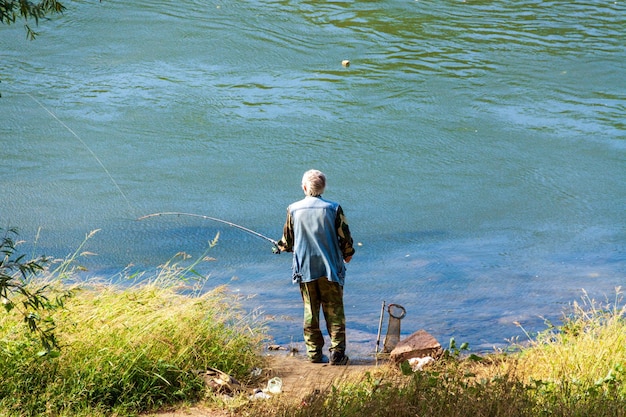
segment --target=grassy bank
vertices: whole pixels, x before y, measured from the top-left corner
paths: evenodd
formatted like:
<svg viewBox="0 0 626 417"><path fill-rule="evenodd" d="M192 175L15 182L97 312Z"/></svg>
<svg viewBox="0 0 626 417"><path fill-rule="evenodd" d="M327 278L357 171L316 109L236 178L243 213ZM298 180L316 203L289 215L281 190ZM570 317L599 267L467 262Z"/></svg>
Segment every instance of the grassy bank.
<svg viewBox="0 0 626 417"><path fill-rule="evenodd" d="M208 407L223 407L236 416L450 416L619 416L626 416L626 326L622 295L618 288L613 300L598 303L585 296L564 313L563 322L557 326L547 323L546 330L502 351L482 357L467 354L451 345L442 358L423 371L413 372L404 367L388 366L373 367L358 377L332 385L329 389L305 399L278 395L263 401L249 401L249 391L229 401L208 392L197 371L215 367L246 383L254 367L264 367L261 344L266 337L262 322L238 307L236 299L223 287L200 293L194 283L196 263L182 257L157 269L154 276L135 276L135 284L85 283L70 284L75 277L69 259L34 280L27 280L28 294L41 294L50 300L59 300L45 309L24 315L27 305L20 309L20 290L10 294L12 307L0 315L0 416L127 416L183 404L199 404ZM55 336L55 349L42 349L41 335L28 329L34 319Z"/></svg>
<svg viewBox="0 0 626 417"><path fill-rule="evenodd" d="M217 368L245 381L252 368L260 364L260 348L263 335L262 324L239 308L235 299L222 287L203 294L195 293L189 278L193 266L182 267L178 264L166 264L152 277L140 277L141 284L128 285L96 284L67 284L73 273L63 266L28 285L45 289L46 299L54 299L58 294L68 295L61 304L38 314L48 314L42 323L53 326L59 349L45 352L37 333L28 331L22 315L17 308L0 315L0 416L67 416L132 415L176 403L192 403L201 400L206 392L203 381L196 371Z"/></svg>

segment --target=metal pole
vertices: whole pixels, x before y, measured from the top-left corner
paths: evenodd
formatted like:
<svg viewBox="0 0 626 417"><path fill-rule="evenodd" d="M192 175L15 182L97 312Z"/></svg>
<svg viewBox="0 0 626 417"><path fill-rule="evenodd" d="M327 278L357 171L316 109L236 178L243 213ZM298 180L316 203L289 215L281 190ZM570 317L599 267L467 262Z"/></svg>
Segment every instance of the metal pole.
<svg viewBox="0 0 626 417"><path fill-rule="evenodd" d="M376 358L376 363L378 360L378 353L382 328L383 318L384 315L385 301L383 300L381 308L377 337L376 344L376 348L375 352Z"/></svg>

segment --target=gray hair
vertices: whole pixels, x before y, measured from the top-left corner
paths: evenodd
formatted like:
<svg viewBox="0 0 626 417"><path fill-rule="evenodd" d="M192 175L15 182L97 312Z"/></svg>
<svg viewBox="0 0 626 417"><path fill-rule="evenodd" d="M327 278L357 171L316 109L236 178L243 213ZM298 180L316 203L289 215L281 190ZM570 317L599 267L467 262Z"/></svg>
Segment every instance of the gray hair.
<svg viewBox="0 0 626 417"><path fill-rule="evenodd" d="M307 196L311 196L315 197L319 196L324 192L326 184L326 178L325 174L318 170L313 169L304 173L302 180L302 186L307 188L305 192Z"/></svg>

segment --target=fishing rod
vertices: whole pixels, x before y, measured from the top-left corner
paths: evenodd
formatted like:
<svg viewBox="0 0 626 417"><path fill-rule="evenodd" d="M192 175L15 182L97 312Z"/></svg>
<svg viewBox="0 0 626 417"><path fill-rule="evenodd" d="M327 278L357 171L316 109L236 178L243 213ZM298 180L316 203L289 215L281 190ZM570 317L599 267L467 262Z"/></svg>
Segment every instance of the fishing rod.
<svg viewBox="0 0 626 417"><path fill-rule="evenodd" d="M184 216L195 217L203 219L210 220L228 225L232 227L237 228L258 237L271 242L274 246L276 253L280 253L280 249L278 247L278 242L262 234L240 225L221 219L213 217L202 215L190 213L178 212L160 212L146 215L138 218L137 220L143 220L148 218L173 215L171 216Z"/></svg>

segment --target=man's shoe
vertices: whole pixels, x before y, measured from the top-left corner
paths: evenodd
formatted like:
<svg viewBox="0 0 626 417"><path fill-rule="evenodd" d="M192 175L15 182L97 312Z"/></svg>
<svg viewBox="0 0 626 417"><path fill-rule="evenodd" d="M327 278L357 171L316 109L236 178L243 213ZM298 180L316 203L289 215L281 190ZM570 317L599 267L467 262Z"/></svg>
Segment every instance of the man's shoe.
<svg viewBox="0 0 626 417"><path fill-rule="evenodd" d="M329 362L329 358L325 355L321 354L323 355L316 356L309 358L310 362L313 363L327 363Z"/></svg>
<svg viewBox="0 0 626 417"><path fill-rule="evenodd" d="M343 365L347 365L349 358L343 352L339 352L335 351L331 353L330 364L333 365L337 365L341 366Z"/></svg>

